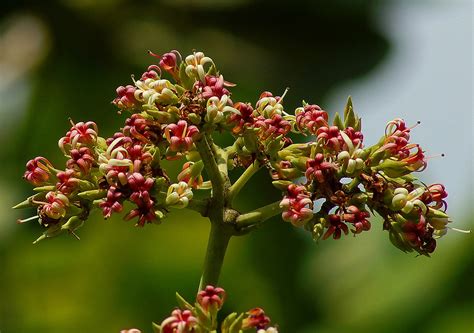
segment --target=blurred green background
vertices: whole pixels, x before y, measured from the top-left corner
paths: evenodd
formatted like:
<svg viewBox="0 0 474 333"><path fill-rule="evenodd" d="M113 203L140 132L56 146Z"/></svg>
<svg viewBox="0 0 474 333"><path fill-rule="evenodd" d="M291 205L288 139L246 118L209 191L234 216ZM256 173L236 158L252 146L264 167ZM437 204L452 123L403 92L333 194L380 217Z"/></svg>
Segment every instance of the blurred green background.
<svg viewBox="0 0 474 333"><path fill-rule="evenodd" d="M199 281L209 225L195 213L178 210L160 226L135 227L117 217L105 222L96 213L79 232L82 241L64 236L32 246L31 242L42 232L37 224L16 226L15 219L29 215L9 208L30 194L30 188L21 178L26 160L41 154L59 166L64 162L55 143L69 127L67 119L96 121L103 136L111 135L124 121L111 104L117 86L131 82L130 73L138 75L155 60L147 55L148 48L158 53L177 48L183 54L200 49L213 58L228 81L239 83L234 90L234 100L255 101L262 90L269 90L280 95L286 87L292 88L284 103L291 110L303 100L321 105L331 112L341 109L347 95L353 94L356 109L363 117L367 142L373 142L382 134L385 122L399 115L414 124L420 118L424 123L415 136L433 155L443 151L448 157L432 160L424 179L428 182L445 182L449 192L450 212L458 228L472 229L472 1L294 1L289 2L234 0L165 0L161 1L93 0L24 1L2 0L0 16L0 158L3 169L0 178L0 332L114 332L134 326L150 333L152 321L161 321L175 305L174 291L192 300ZM401 253L390 244L378 221L374 221L371 232L337 241L312 242L310 235L275 218L255 233L231 240L221 281L229 296L224 311L243 311L255 306L263 307L284 332L325 333L348 332L473 332L473 236L451 232L440 241L432 259ZM278 194L268 184L268 175L262 171L242 194L239 204L243 210L275 200Z"/></svg>

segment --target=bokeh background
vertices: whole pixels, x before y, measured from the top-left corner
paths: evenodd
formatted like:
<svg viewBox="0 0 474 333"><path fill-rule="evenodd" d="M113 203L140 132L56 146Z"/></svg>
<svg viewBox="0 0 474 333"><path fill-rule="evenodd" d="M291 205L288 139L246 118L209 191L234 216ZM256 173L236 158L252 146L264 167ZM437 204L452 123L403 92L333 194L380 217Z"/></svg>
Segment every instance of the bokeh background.
<svg viewBox="0 0 474 333"><path fill-rule="evenodd" d="M446 158L433 158L422 178L428 183L444 182L449 192L449 211L457 228L472 229L473 172L472 65L472 1L408 1L297 1L280 3L268 0L164 0L160 1L94 0L19 1L3 0L0 6L0 300L0 332L5 333L40 332L117 332L123 328L137 327L150 333L152 321L161 321L175 304L174 291L192 300L199 280L209 225L193 212L175 212L162 225L137 228L117 217L105 222L96 213L80 231L81 241L64 236L32 246L31 242L42 232L37 224L18 226L14 221L29 214L9 209L29 194L30 188L21 178L26 160L37 155L47 156L54 163L64 163L55 142L69 128L68 119L96 121L103 136L111 135L124 121L111 104L116 86L130 82L130 73L140 74L154 59L147 55L148 48L158 53L177 48L184 54L200 49L213 58L229 81L238 83L233 99L255 101L261 91L268 90L281 94L287 86L291 88L285 102L288 109L295 108L303 100L319 104L331 112L342 109L347 95L352 94L356 110L363 118L366 142L374 142L383 132L386 121L399 116L411 123L422 122L412 135L433 156L445 152ZM432 259L403 253L393 247L376 219L371 232L337 241L312 242L310 235L275 218L255 233L231 241L221 280L229 295L224 311L241 311L261 305L284 332L320 333L359 332L473 332L473 236L452 232L440 241ZM278 194L268 184L268 175L261 171L242 195L239 205L243 210L275 200Z"/></svg>

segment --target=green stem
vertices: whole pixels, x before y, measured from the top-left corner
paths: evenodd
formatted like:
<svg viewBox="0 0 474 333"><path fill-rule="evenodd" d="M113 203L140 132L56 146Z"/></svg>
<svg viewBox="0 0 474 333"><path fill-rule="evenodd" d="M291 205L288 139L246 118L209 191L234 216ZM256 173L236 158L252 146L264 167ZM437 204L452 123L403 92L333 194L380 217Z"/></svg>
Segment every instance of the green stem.
<svg viewBox="0 0 474 333"><path fill-rule="evenodd" d="M228 196L228 200L231 205L232 205L233 201L245 185L255 173L259 170L261 166L259 162L255 161L248 167L236 181L229 189Z"/></svg>
<svg viewBox="0 0 474 333"><path fill-rule="evenodd" d="M216 159L206 136L202 135L200 139L195 142L197 148L199 152L203 162L208 175L211 181L212 185L212 197L214 202L224 205L224 180L219 169L217 164Z"/></svg>
<svg viewBox="0 0 474 333"><path fill-rule="evenodd" d="M225 227L225 225L218 223L211 223L211 228L210 233L202 275L199 287L199 290L203 290L208 285L216 286L218 282L219 276L221 271L226 250L230 239L232 235Z"/></svg>
<svg viewBox="0 0 474 333"><path fill-rule="evenodd" d="M278 201L262 207L248 213L240 215L236 220L237 226L245 227L254 225L259 224L274 216L280 214L282 210L280 207L280 201Z"/></svg>
<svg viewBox="0 0 474 333"><path fill-rule="evenodd" d="M209 199L204 200L196 199L192 199L186 208L193 210L199 213L203 216L207 216L208 215Z"/></svg>

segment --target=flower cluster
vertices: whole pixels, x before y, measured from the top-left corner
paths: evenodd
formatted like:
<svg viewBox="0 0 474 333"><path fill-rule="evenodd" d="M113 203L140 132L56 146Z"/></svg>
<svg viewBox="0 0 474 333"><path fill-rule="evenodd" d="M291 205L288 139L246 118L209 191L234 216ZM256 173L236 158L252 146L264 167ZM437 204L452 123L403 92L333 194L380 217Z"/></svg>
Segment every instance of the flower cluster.
<svg viewBox="0 0 474 333"><path fill-rule="evenodd" d="M151 53L160 63L151 65L134 83L118 87L113 102L121 113L130 113L122 129L109 138L100 137L97 125L93 121L73 123L71 128L58 143L66 158L65 169L56 169L45 157L38 157L28 162L24 178L34 186L37 193L16 207L35 207L40 224L47 229L43 237L49 237L66 230L74 234L75 229L67 224L71 219L84 222L92 208L100 208L105 218L124 210L128 201L133 207L125 213L125 220L136 219L138 226L161 221L171 208L185 208L193 201L193 191L210 189L213 184L202 176L205 171L203 151L197 147L203 140L219 166L220 172L226 173L228 169L248 168L256 164L267 168L276 187L282 191L283 198L280 205L283 220L310 231L315 239L339 238L351 230L354 235L370 229L369 211L384 217L383 227L389 231L391 241L400 249L428 255L435 249L436 239L447 232L449 220L446 210L446 192L442 184L424 186L412 173L426 169L427 159L420 145L410 142L411 129L401 118L389 122L380 141L372 146L364 146L360 118L355 114L350 98L342 116L335 114L333 121L319 105L305 103L289 114L284 107L285 94L278 96L266 91L260 94L255 104L233 100L231 90L235 85L224 78L212 59L199 52L184 57L176 50L160 55ZM226 131L235 137L234 144L222 149L213 141L212 134L219 131ZM172 180L162 166L163 159L182 161L182 171ZM303 135L307 139L296 143L294 134Z"/></svg>
<svg viewBox="0 0 474 333"><path fill-rule="evenodd" d="M255 308L241 314L233 313L229 314L220 324L216 318L223 305L226 297L225 289L208 285L197 294L196 301L193 306L177 293L177 300L179 307L172 310L170 316L166 318L159 324L153 324L154 333L195 333L216 332L217 328L220 327L220 332L235 333L251 332L264 333L278 333L277 327L271 325L271 321L262 308ZM137 329L121 330L122 333L140 333L141 331Z"/></svg>

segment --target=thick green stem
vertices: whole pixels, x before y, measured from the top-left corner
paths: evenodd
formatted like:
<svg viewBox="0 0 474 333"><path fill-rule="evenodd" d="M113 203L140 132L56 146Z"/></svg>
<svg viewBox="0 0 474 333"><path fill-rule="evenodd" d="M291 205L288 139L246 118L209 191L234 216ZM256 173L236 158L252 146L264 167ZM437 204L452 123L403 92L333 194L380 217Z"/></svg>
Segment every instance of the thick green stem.
<svg viewBox="0 0 474 333"><path fill-rule="evenodd" d="M248 213L243 214L239 216L236 220L237 226L245 227L255 225L263 222L270 218L279 214L283 211L280 207L280 201L278 201L262 207Z"/></svg>
<svg viewBox="0 0 474 333"><path fill-rule="evenodd" d="M261 166L259 162L255 161L248 167L236 181L229 189L228 196L228 200L231 205L233 201L238 194L253 175L259 170Z"/></svg>
<svg viewBox="0 0 474 333"><path fill-rule="evenodd" d="M227 247L232 234L227 230L225 225L218 223L211 223L211 227L207 250L203 269L203 273L200 281L199 290L203 290L208 285L216 286L217 285Z"/></svg>

